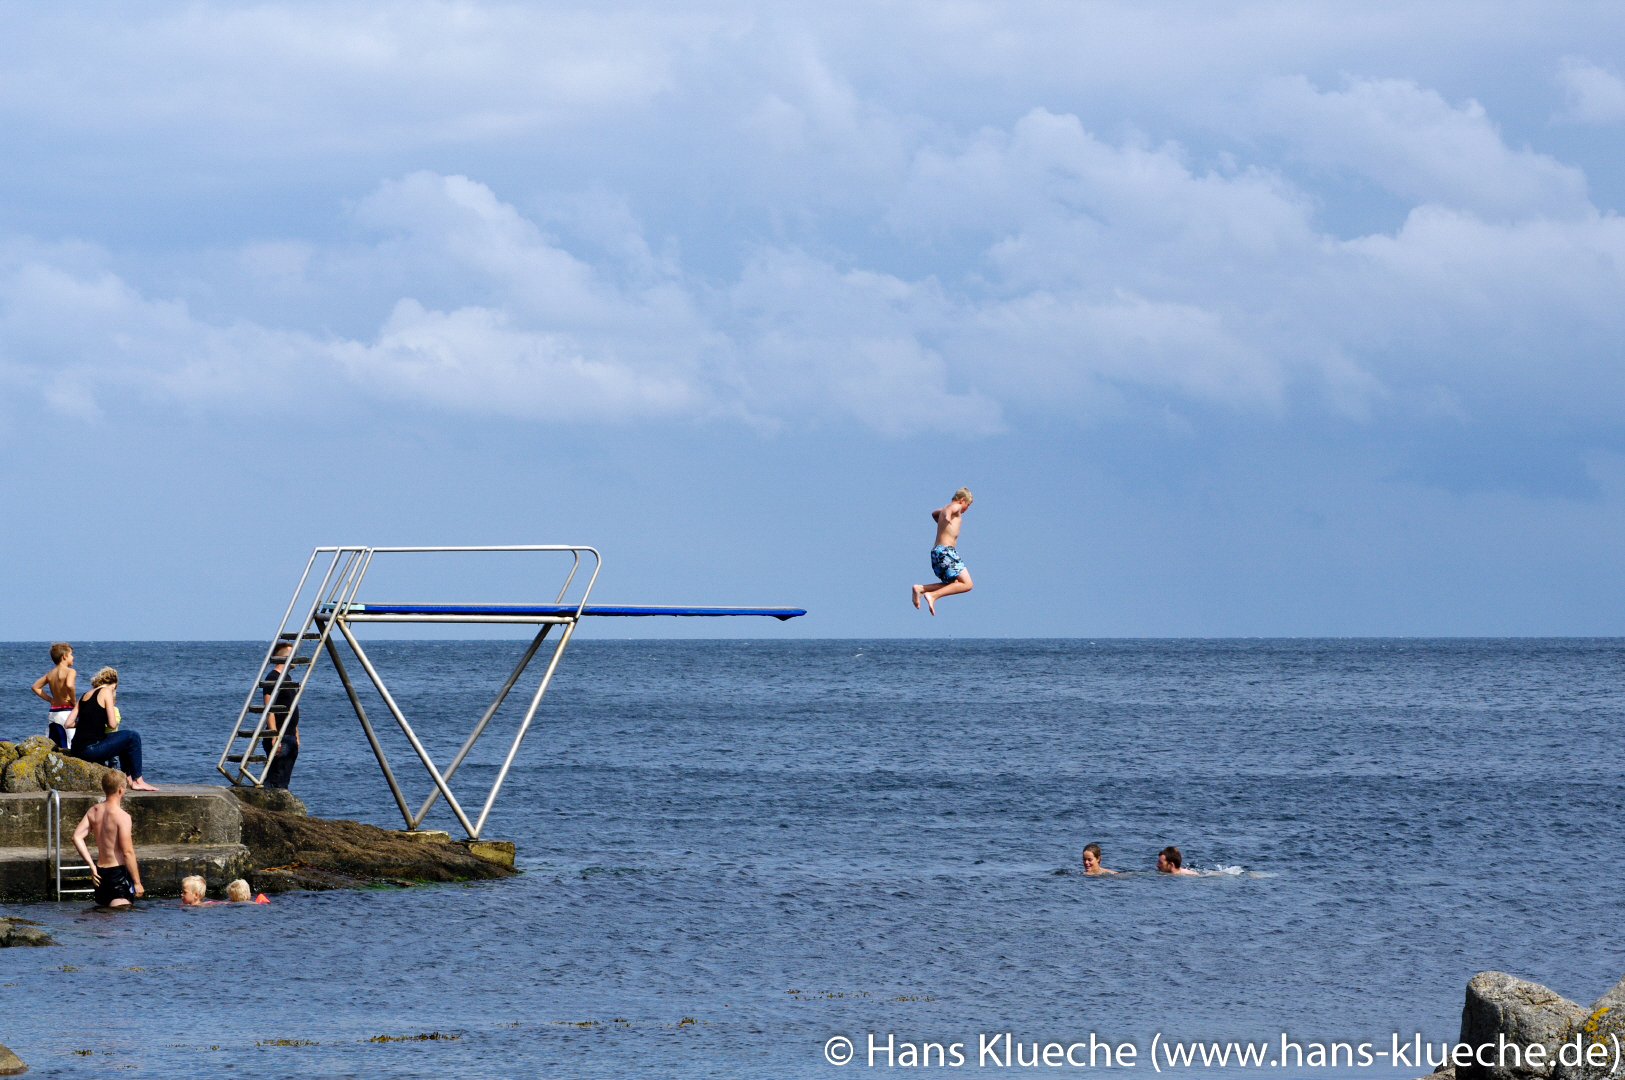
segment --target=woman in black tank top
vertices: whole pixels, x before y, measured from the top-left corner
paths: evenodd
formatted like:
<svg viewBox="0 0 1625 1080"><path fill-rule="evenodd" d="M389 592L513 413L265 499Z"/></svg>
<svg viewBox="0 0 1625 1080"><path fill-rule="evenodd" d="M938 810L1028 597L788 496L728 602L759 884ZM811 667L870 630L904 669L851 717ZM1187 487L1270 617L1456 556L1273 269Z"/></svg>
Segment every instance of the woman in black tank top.
<svg viewBox="0 0 1625 1080"><path fill-rule="evenodd" d="M112 730L111 710L116 706L117 671L105 666L92 678L92 689L80 700L78 721L69 755L107 766L117 758L118 766L129 778L131 790L158 790L143 780L141 741L139 733L127 730Z"/></svg>

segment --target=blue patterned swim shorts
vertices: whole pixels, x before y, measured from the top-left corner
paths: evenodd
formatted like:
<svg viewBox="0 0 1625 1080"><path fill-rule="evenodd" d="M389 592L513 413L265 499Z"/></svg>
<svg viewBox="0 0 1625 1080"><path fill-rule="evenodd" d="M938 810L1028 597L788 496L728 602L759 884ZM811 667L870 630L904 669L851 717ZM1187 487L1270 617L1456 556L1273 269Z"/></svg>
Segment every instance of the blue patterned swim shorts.
<svg viewBox="0 0 1625 1080"><path fill-rule="evenodd" d="M947 583L954 581L965 569L955 547L937 544L931 551L931 563L933 571L940 581Z"/></svg>

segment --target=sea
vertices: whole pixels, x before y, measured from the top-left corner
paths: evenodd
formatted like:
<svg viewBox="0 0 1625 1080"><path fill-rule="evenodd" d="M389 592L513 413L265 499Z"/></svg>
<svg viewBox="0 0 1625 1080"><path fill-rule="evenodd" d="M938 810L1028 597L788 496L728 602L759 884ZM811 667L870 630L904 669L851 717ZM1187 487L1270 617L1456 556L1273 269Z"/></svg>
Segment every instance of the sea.
<svg viewBox="0 0 1625 1080"><path fill-rule="evenodd" d="M1625 976L1619 824L1625 814L1625 640L581 640L570 645L484 831L515 843L523 874L503 881L276 895L269 904L186 909L163 899L114 916L75 901L0 907L45 925L60 947L0 950L0 1038L42 1077L826 1077L927 1072L1306 1077L1411 1080L1456 1037L1466 980L1488 968L1536 980L1585 1005ZM240 642L76 642L81 683L103 664L118 668L124 725L142 732L150 781L209 783L265 645ZM451 758L525 644L522 640L391 641L367 646L401 708L438 762ZM304 699L294 790L317 816L403 825L332 667L320 662ZM45 730L27 685L48 667L45 643L0 644L0 737ZM464 805L480 805L541 666L531 671L452 782ZM367 706L414 801L430 790L425 772L371 690ZM1282 1045L1350 1047L1334 1066L1303 1065L1279 1052ZM1083 877L1079 851L1094 841L1118 876ZM1157 874L1155 853L1172 844L1199 876ZM1216 1063L1215 1047L1264 1045L1259 1064ZM462 835L442 800L427 824Z"/></svg>

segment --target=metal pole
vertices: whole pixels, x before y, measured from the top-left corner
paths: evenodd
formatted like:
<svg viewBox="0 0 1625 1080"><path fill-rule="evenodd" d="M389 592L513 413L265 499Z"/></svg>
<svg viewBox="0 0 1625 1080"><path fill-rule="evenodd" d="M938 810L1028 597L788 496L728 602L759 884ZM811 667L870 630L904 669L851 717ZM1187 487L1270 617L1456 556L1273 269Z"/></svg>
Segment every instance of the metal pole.
<svg viewBox="0 0 1625 1080"><path fill-rule="evenodd" d="M436 786L445 797L458 819L472 839L478 837L478 832L469 822L466 815L435 765L374 668L366 654L345 623L340 619L334 619L337 625L400 727L432 778ZM567 630L564 640L569 640Z"/></svg>
<svg viewBox="0 0 1625 1080"><path fill-rule="evenodd" d="M563 652L573 633L576 623L572 622L566 626L542 680L533 697L532 701L518 730L485 802L475 828L469 835L476 840L491 810L499 790L517 753L523 739L554 674Z"/></svg>
<svg viewBox="0 0 1625 1080"><path fill-rule="evenodd" d="M60 807L60 795L57 789L49 789L46 806L46 825L48 857L54 874L54 900L60 902L61 898Z"/></svg>
<svg viewBox="0 0 1625 1080"><path fill-rule="evenodd" d="M330 635L325 642L331 660L357 715L409 829L414 827L407 803L382 749L332 640Z"/></svg>
<svg viewBox="0 0 1625 1080"><path fill-rule="evenodd" d="M551 628L551 624L542 627L500 690L496 698L484 714L465 743L444 773L445 779L449 781L527 666ZM439 795L438 789L430 793L410 826L415 829L422 821L427 812Z"/></svg>

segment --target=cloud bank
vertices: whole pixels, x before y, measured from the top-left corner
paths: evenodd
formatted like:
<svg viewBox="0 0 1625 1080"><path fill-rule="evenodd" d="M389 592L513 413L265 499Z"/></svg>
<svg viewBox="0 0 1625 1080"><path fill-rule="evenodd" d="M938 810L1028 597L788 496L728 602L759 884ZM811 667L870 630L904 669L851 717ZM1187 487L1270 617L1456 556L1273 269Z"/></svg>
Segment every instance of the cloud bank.
<svg viewBox="0 0 1625 1080"><path fill-rule="evenodd" d="M10 409L99 424L137 409L198 409L308 391L452 417L498 417L538 424L734 424L756 431L852 426L895 440L950 428L975 437L1034 422L1078 426L1183 416L1260 418L1271 424L1446 424L1525 434L1565 425L1611 440L1625 397L1618 342L1625 339L1625 225L1593 199L1584 169L1508 137L1480 100L1391 75L1223 74L1226 102L1191 104L1181 121L1186 138L1152 138L1132 121L1170 108L1161 92L1128 86L1129 127L1089 119L1055 68L1035 62L1025 103L994 116L875 82L870 57L838 19L773 20L725 9L691 19L636 14L645 34L612 34L591 14L565 9L519 24L507 10L426 6L388 22L347 7L319 26L304 8L184 9L140 24L133 32L176 63L228 41L206 72L151 82L110 111L191 145L178 117L255 132L217 155L238 169L281 137L285 155L373 160L377 148L511 147L604 124L580 149L549 149L554 174L517 179L506 169L411 168L352 180L327 206L329 226L202 243L167 282L129 245L67 230L56 236L15 231L0 252L0 369ZM116 95L88 66L57 51L8 76L10 113L78 125ZM992 9L926 19L931 47L900 51L916 87L978 77L963 46ZM1552 69L1567 122L1597 125L1619 120L1622 84L1602 66L1570 56ZM654 128L669 158L652 167L699 185L654 191L625 161L592 159L617 132L647 148ZM1353 185L1396 211L1391 227L1342 235L1327 223L1327 204ZM991 47L1045 56L1039 30L1013 17ZM25 40L85 29L70 13L29 24ZM297 62L317 72L305 85L278 81ZM416 64L421 87L392 98Z"/></svg>

